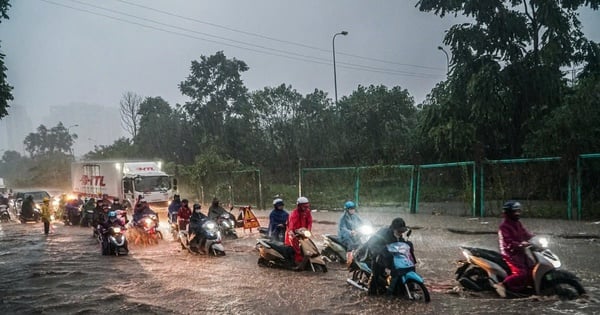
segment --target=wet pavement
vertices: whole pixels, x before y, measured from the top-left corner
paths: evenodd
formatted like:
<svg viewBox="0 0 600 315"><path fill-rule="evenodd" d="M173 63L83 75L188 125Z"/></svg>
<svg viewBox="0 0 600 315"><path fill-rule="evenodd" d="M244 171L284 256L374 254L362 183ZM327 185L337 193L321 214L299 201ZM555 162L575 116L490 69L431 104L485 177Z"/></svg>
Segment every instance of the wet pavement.
<svg viewBox="0 0 600 315"><path fill-rule="evenodd" d="M497 249L496 229L500 218L473 219L458 217L409 214L380 210L361 211L361 216L377 226L387 225L395 216L402 216L414 230L411 239L415 245L418 261L417 270L424 278L431 293L431 302L427 304L414 304L410 302L382 297L371 297L346 283L347 273L344 265L329 263L327 273L298 272L260 267L256 264L258 255L254 247L258 233L238 229L239 240L223 240L227 255L221 258L190 254L170 239L163 216L160 224L166 238L157 245L144 246L131 244L129 256L115 257L102 256L90 228L65 226L61 223L53 223L53 234L43 236L41 223L20 224L15 222L0 224L0 314L91 314L121 312L132 314L194 314L202 312L213 314L422 314L600 314L600 240L600 225L588 222L531 219L523 218L523 223L532 233L550 235L550 248L561 258L564 268L579 276L588 294L574 301L562 301L555 297L536 297L506 300L498 298L494 293L475 293L462 291L454 280L456 261L462 258L458 246L465 245ZM313 238L318 245L322 245L322 233L336 233L339 212L314 212ZM267 226L268 211L256 211L262 225Z"/></svg>

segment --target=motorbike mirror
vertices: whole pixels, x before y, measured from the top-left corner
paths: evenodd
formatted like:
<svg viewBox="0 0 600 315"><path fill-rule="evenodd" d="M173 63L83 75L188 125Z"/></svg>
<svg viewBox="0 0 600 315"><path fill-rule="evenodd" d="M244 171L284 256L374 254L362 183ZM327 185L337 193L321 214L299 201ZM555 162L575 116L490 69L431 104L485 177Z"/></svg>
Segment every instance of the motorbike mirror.
<svg viewBox="0 0 600 315"><path fill-rule="evenodd" d="M407 239L412 233L412 229L408 229L407 234L406 233Z"/></svg>

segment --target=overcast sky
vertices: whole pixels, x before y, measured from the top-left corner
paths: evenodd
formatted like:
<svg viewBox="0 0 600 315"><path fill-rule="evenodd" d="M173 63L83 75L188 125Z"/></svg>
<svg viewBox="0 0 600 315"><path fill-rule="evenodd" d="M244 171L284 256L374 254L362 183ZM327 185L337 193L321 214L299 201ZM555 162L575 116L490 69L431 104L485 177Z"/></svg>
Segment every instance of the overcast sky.
<svg viewBox="0 0 600 315"><path fill-rule="evenodd" d="M50 106L80 102L117 107L124 92L131 91L143 96L161 96L172 105L187 101L176 86L188 76L191 61L222 50L228 58L244 60L250 68L242 77L250 91L287 83L304 95L320 88L334 97L332 53L332 36L345 29L349 34L335 38L338 94L340 98L350 93L360 85L383 84L389 87L400 86L409 90L417 103L422 101L434 85L445 78L446 56L436 47L442 44L444 31L461 20L450 17L440 18L430 13L421 13L414 6L416 0L355 1L339 0L266 1L134 0L11 0L10 19L0 23L0 37L6 64L9 83L14 86L14 103L27 107L35 126ZM598 12L586 11L581 16L586 37L600 42L600 16Z"/></svg>

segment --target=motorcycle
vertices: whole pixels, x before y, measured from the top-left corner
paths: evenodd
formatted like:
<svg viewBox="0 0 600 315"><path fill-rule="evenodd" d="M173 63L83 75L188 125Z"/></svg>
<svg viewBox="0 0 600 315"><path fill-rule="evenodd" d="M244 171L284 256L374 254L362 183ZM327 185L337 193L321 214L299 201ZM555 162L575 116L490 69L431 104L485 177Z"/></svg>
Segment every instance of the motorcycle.
<svg viewBox="0 0 600 315"><path fill-rule="evenodd" d="M417 302L430 302L430 295L422 277L415 271L415 265L410 250L410 245L405 242L397 242L386 245L386 250L393 256L391 269L386 267L384 274L377 278L370 281L378 281L378 286L385 289L388 295L400 297ZM368 257L368 249L362 257L355 249L354 256L349 265L349 271L352 277L347 279L347 283L367 292L372 272L370 266L370 260L374 257ZM413 230L408 230L406 237L407 240Z"/></svg>
<svg viewBox="0 0 600 315"><path fill-rule="evenodd" d="M347 263L347 253L349 250L343 243L340 238L336 235L330 234L323 234L324 243L324 247L322 251L322 255L330 261L336 261L342 263ZM356 237L360 240L360 244L365 243L368 239L374 232L374 230L372 226L368 224L363 224L365 225L360 226L357 231L358 235Z"/></svg>
<svg viewBox="0 0 600 315"><path fill-rule="evenodd" d="M152 214L144 216L141 220L142 221L137 223L141 226L141 227L146 235L153 239L157 241L164 238L163 237L162 232L158 230L159 225L157 216L153 214Z"/></svg>
<svg viewBox="0 0 600 315"><path fill-rule="evenodd" d="M81 214L81 210L77 207L71 206L68 205L66 208L67 220L65 221L65 225L70 225L74 226L78 224L80 221Z"/></svg>
<svg viewBox="0 0 600 315"><path fill-rule="evenodd" d="M256 247L259 252L259 257L258 262L259 266L281 268L293 270L307 270L327 272L327 268L318 248L314 242L309 238L313 235L306 229L302 228L294 231L294 235L298 238L301 252L304 258L300 264L296 265L294 257L295 253L292 247L288 246L281 242L268 239L257 239Z"/></svg>
<svg viewBox="0 0 600 315"><path fill-rule="evenodd" d="M37 223L41 221L41 211L37 205L35 205L31 214L25 214L22 212L20 212L19 217L21 223L25 223L29 221L34 221Z"/></svg>
<svg viewBox="0 0 600 315"><path fill-rule="evenodd" d="M233 239L237 239L238 237L236 230L236 223L235 216L228 212L223 214L218 217L216 222L219 230L220 231L222 236L226 237L229 236L233 238Z"/></svg>
<svg viewBox="0 0 600 315"><path fill-rule="evenodd" d="M102 245L102 255L114 255L119 256L128 254L128 245L126 237L124 233L125 227L112 226L108 230L101 234L100 238L100 242Z"/></svg>
<svg viewBox="0 0 600 315"><path fill-rule="evenodd" d="M557 295L562 298L573 299L585 293L584 289L577 278L573 273L560 269L561 265L560 259L548 248L548 240L544 237L534 237L531 243L527 243L523 248L531 266L533 286L528 288L523 292L516 293L507 291L507 295L518 297L533 295ZM500 253L492 250L464 246L460 246L466 260L459 261L460 266L456 269L456 279L464 288L475 291L495 291L494 284L502 282L512 272Z"/></svg>
<svg viewBox="0 0 600 315"><path fill-rule="evenodd" d="M11 220L10 215L8 210L8 206L3 204L4 205L0 205L0 222L8 222Z"/></svg>
<svg viewBox="0 0 600 315"><path fill-rule="evenodd" d="M201 254L199 253L211 254L215 256L223 256L226 254L223 246L221 242L221 234L215 222L206 218L197 230L191 231L188 224L188 230L179 230L179 238L182 249L186 249L193 254Z"/></svg>

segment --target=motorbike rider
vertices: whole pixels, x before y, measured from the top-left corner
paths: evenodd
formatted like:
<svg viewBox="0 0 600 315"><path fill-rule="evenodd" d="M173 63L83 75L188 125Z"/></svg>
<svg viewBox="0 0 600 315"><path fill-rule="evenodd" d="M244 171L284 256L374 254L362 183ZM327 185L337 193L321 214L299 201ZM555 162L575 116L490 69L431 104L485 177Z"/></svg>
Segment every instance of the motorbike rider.
<svg viewBox="0 0 600 315"><path fill-rule="evenodd" d="M211 206L209 207L208 214L208 218L211 220L217 221L217 220L221 215L229 213L220 205L220 201L215 197L212 202Z"/></svg>
<svg viewBox="0 0 600 315"><path fill-rule="evenodd" d="M177 211L177 218L180 230L185 230L187 225L189 222L190 218L192 215L192 210L189 208L188 203L189 203L187 199L183 199L181 202L181 206L180 207Z"/></svg>
<svg viewBox="0 0 600 315"><path fill-rule="evenodd" d="M346 248L349 253L355 249L360 245L360 240L358 232L358 228L363 224L363 222L359 215L356 212L356 204L352 201L347 201L344 205L344 212L340 218L338 229L338 235L343 244Z"/></svg>
<svg viewBox="0 0 600 315"><path fill-rule="evenodd" d="M189 225L188 232L190 236L189 238L191 242L197 236L202 234L201 228L203 223L209 218L201 212L201 205L197 203L193 205L193 212L189 219ZM199 249L204 252L204 247L206 240L205 238L202 238Z"/></svg>
<svg viewBox="0 0 600 315"><path fill-rule="evenodd" d="M384 272L385 268L391 268L393 256L387 251L386 246L389 244L397 242L406 242L410 247L410 251L413 262L416 262L416 258L414 254L414 248L412 242L406 241L403 237L403 233L408 230L405 221L399 217L393 220L389 227L385 227L376 232L366 243L359 247L356 254L357 259L360 257L365 258L365 251L371 259L371 268L372 272L369 284L368 295L375 295L379 293L380 288L377 280Z"/></svg>
<svg viewBox="0 0 600 315"><path fill-rule="evenodd" d="M269 218L269 223L268 232L271 239L279 241L284 241L281 238L280 240L279 231L285 231L286 226L289 216L288 212L284 208L284 202L281 198L277 198L273 200L273 207L274 207L270 213Z"/></svg>
<svg viewBox="0 0 600 315"><path fill-rule="evenodd" d="M504 218L499 227L498 235L499 237L499 245L502 256L504 260L511 269L511 274L504 279L502 283L495 284L494 287L501 297L506 297L506 291L517 292L522 291L531 280L531 267L528 263L528 259L523 248L529 245L529 240L534 236L520 223L521 204L517 201L512 200L507 202L503 206L503 214Z"/></svg>
<svg viewBox="0 0 600 315"><path fill-rule="evenodd" d="M47 197L43 197L43 202L41 206L41 215L44 226L44 234L47 235L49 234L50 223L52 212L51 214L50 205L50 199Z"/></svg>
<svg viewBox="0 0 600 315"><path fill-rule="evenodd" d="M138 207L137 207L136 211L133 216L134 223L137 224L144 217L150 215L154 215L156 216L157 224L158 222L158 215L150 208L146 200L141 200Z"/></svg>
<svg viewBox="0 0 600 315"><path fill-rule="evenodd" d="M295 234L296 229L304 228L310 231L312 227L312 217L309 200L305 197L302 196L297 199L297 205L295 209L290 214L286 231L285 240L285 245L290 246L293 248L295 254L294 257L294 261L298 263L302 262L303 258L300 248L299 241Z"/></svg>
<svg viewBox="0 0 600 315"><path fill-rule="evenodd" d="M79 211L80 211L77 199L71 199L73 200L69 200L65 206L67 218L68 219L64 222L67 223L67 221L70 225L74 225L78 223L79 222L71 222L71 220L79 215Z"/></svg>
<svg viewBox="0 0 600 315"><path fill-rule="evenodd" d="M115 211L108 211L106 220L99 225L100 229L100 231L103 235L102 240L102 245L105 250L108 246L108 238L106 237L106 233L108 233L110 227L120 227L124 229L125 229L125 227L123 223L117 216L117 212Z"/></svg>
<svg viewBox="0 0 600 315"><path fill-rule="evenodd" d="M181 202L180 195L177 194L173 196L173 199L168 208L168 213L170 222L176 222L177 220L176 214L181 206Z"/></svg>
<svg viewBox="0 0 600 315"><path fill-rule="evenodd" d="M28 195L23 202L21 208L20 215L25 218L31 218L33 215L34 208L35 202L34 204L33 196L29 195Z"/></svg>

